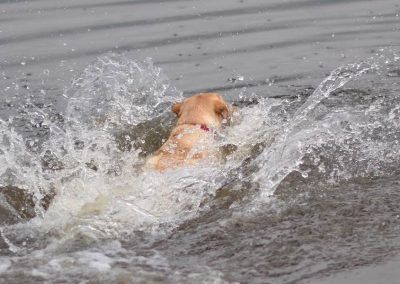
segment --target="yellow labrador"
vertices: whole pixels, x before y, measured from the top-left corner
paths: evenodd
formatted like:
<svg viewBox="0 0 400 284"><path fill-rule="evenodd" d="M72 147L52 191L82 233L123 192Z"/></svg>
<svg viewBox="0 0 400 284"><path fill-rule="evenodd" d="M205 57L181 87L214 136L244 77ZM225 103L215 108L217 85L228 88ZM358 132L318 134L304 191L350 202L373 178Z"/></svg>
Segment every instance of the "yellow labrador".
<svg viewBox="0 0 400 284"><path fill-rule="evenodd" d="M159 171L163 171L183 166L196 164L197 162L210 156L213 151L212 147L216 130L221 128L223 121L228 119L231 114L231 106L227 104L219 94L215 93L200 93L172 106L172 111L179 117L176 125L171 132L168 140L146 161L146 166Z"/></svg>

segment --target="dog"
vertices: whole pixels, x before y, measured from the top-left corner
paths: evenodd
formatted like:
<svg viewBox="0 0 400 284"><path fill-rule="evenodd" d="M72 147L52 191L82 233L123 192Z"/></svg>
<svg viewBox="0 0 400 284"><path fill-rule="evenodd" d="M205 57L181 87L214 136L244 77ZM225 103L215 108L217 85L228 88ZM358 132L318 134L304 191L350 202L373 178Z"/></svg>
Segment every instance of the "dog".
<svg viewBox="0 0 400 284"><path fill-rule="evenodd" d="M215 155L215 149L213 146L216 133L230 117L232 112L232 107L217 93L200 93L184 100L183 102L175 103L172 107L172 111L178 116L177 124L172 130L168 139L154 154L147 159L146 163L146 167L160 172L181 167L185 165L195 165L200 161Z"/></svg>

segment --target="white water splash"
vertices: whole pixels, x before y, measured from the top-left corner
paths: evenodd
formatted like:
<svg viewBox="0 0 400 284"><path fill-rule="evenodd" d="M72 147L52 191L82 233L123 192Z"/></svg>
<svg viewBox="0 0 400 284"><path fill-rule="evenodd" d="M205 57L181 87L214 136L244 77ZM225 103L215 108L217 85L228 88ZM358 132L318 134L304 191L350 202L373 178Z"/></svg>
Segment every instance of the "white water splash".
<svg viewBox="0 0 400 284"><path fill-rule="evenodd" d="M325 175L326 183L330 179L348 179L385 170L385 165L372 166L368 163L347 161L346 157L356 148L358 157L372 162L384 156L398 162L400 155L394 151L387 153L381 152L395 145L371 140L366 148L359 147L363 134L372 137L373 132L385 123L392 128L387 130L386 135L394 134L398 105L388 107L384 101L377 100L362 108L350 105L341 106L339 100L332 107L323 103L335 90L366 73L379 70L382 65L374 60L357 64L351 64L334 70L299 108L297 100L259 99L259 104L239 109L232 125L222 132L217 142L222 146L233 143L238 149L226 158L226 163L203 164L162 174L137 170L142 161L140 147L133 147L129 150L119 148L115 135L128 127L145 122L166 114L171 104L181 98L181 94L174 89L159 68L153 66L150 62L138 63L121 56L114 55L102 57L87 68L81 77L76 80L66 95L71 99L64 125L53 123L48 114L34 107L28 114L34 122L47 127L49 138L40 145L41 151L31 152L26 149L24 137L12 130L10 123L2 122L2 134L5 140L2 145L3 173L3 185L11 184L33 192L38 208L38 216L26 224L7 226L6 238L14 242L13 246L18 247L29 234L37 238L50 234L58 239L58 246L80 235L90 239L130 237L136 231L162 235L183 222L198 216L208 208L208 201L213 199L218 189L232 179L246 180L262 188L261 196L252 196L255 202L267 200L284 178L293 171L301 171L305 178L308 173L299 169L305 156L313 157L315 164ZM52 190L56 194L47 211L39 206L41 198ZM243 161L250 158L255 166L253 172L243 173L240 168ZM265 148L261 154L254 158L251 153L256 144L263 144ZM323 164L316 153L322 149L324 155L330 159L330 164ZM381 114L386 111L394 118L386 121ZM360 171L339 170L350 166ZM230 170L235 170L238 174L232 178ZM10 180L11 176L18 177L18 181ZM398 104L397 98L393 97L391 101ZM15 174L9 176L10 168ZM28 157L26 162L21 155Z"/></svg>
<svg viewBox="0 0 400 284"><path fill-rule="evenodd" d="M321 83L312 94L296 111L287 123L283 124L273 143L262 154L258 156L255 162L259 169L251 181L259 183L263 190L261 199L266 200L272 195L277 187L286 176L294 171L299 171L307 178L307 173L301 171L300 166L305 156L311 153L310 148L320 148L332 141L341 148L346 148L349 139L357 142L353 143L363 143L361 135L371 124L371 119L375 125L374 130L386 123L381 111L387 107L381 102L369 106L369 113L359 111L346 106L342 109L332 110L326 108L321 102L330 96L336 91L350 82L369 72L381 77L388 65L397 62L396 57L390 59L380 53L364 62L345 65L334 70ZM379 159L379 152L376 148L383 147L389 149L393 146L388 143L378 146L376 141L367 146L358 149L371 159ZM341 170L340 179L349 179L358 175L351 171L345 171ZM399 102L397 94L389 99L395 104L391 112L395 111ZM378 174L379 167L373 167L368 173L374 172ZM347 123L352 126L350 131L342 125ZM396 161L400 156L396 150L394 154ZM349 153L353 152L356 149L347 149ZM362 168L360 164L354 163L356 167ZM321 171L324 171L324 166L320 165ZM362 175L362 170L357 173ZM394 129L392 135L396 135ZM392 128L397 127L393 124Z"/></svg>

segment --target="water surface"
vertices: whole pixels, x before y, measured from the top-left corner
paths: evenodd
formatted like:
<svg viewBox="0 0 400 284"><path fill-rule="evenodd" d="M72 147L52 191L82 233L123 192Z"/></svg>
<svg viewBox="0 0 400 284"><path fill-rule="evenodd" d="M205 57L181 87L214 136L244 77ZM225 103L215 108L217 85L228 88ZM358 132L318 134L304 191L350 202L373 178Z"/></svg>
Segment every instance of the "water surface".
<svg viewBox="0 0 400 284"><path fill-rule="evenodd" d="M312 283L337 280L358 281L350 271L373 271L374 265L389 261L400 253L399 222L400 107L399 4L395 1L178 1L38 1L0 1L0 65L2 77L0 85L0 274L6 283L50 282L195 283ZM160 174L141 170L145 158L159 147L176 121L170 110L171 104L199 91L219 91L239 109L229 125L218 134L216 142L225 157L219 162L201 164Z"/></svg>

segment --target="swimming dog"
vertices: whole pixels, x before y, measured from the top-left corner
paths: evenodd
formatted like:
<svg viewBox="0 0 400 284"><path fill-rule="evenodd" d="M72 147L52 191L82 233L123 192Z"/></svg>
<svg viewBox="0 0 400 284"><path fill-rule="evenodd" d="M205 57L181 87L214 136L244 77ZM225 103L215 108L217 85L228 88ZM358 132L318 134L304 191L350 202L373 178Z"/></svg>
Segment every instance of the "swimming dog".
<svg viewBox="0 0 400 284"><path fill-rule="evenodd" d="M217 93L200 93L184 100L183 102L175 103L172 107L172 111L178 116L177 124L172 130L168 139L154 154L147 159L146 166L161 172L170 169L181 167L185 165L193 165L204 159L215 155L215 148L213 144L215 137L215 131L220 129L230 116L233 108Z"/></svg>

